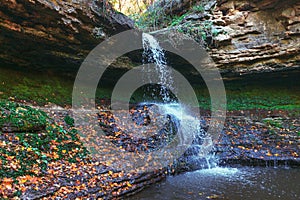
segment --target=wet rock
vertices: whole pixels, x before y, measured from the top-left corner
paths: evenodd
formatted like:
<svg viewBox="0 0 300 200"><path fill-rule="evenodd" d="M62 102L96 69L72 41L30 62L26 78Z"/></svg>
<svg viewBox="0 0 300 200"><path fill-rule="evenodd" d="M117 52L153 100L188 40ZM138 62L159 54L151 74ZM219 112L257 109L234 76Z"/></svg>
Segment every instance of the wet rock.
<svg viewBox="0 0 300 200"><path fill-rule="evenodd" d="M57 171L58 177L51 177L50 181L46 175L43 180L47 180L43 186L31 183L27 184L27 190L21 195L20 199L38 199L42 198L71 199L82 198L95 199L99 198L110 199L122 198L134 194L149 185L162 180L166 177L165 169L157 170L152 172L136 173L125 173L122 171L116 171L97 162L93 161L89 161L89 164L83 165L73 163L72 166L76 165L77 169L75 173L73 170L69 171L70 167L70 163L65 163L67 168L68 169L62 170L60 169ZM93 169L97 166L108 169L108 171L99 174ZM76 179L73 178L74 174L78 174Z"/></svg>
<svg viewBox="0 0 300 200"><path fill-rule="evenodd" d="M129 117L130 122L125 124L120 121L115 121L115 117L109 112L104 112L99 114L99 118L100 122L99 124L106 134L108 136L112 136L113 138L111 141L119 147L121 147L127 151L131 152L140 151L148 152L153 151L170 143L175 137L178 131L179 124L178 119L174 116L169 114L165 115L160 114L157 106L153 104L148 105L138 105L133 108L129 111L130 115L127 110L121 110L119 114L122 113L120 118L124 121L125 117ZM155 130L149 129L147 126L155 124ZM130 124L135 124L131 128Z"/></svg>
<svg viewBox="0 0 300 200"><path fill-rule="evenodd" d="M14 133L29 132L33 132L44 131L46 126L44 125L32 126L28 127L24 126L14 126L9 124L5 124L1 127L1 131L5 133Z"/></svg>
<svg viewBox="0 0 300 200"><path fill-rule="evenodd" d="M269 165L283 165L300 166L299 149L297 145L299 141L299 137L297 134L297 129L293 124L293 120L276 117L275 119L282 121L280 125L287 128L272 128L269 123L277 125L273 120L275 118L266 118L262 119L264 126L260 125L261 122L258 123L254 122L251 123L243 120L243 122L239 121L243 118L228 119L227 124L218 143L216 145L216 155L218 156L219 160L222 165L230 164L253 165L259 165L266 166L265 162L270 162ZM240 124L237 126L233 126L229 124ZM293 129L289 128L293 127Z"/></svg>

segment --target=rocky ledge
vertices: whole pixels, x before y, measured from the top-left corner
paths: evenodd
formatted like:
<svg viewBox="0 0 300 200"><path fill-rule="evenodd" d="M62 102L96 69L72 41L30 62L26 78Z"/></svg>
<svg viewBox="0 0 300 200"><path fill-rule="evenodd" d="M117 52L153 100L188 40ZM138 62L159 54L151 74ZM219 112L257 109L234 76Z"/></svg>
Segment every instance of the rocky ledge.
<svg viewBox="0 0 300 200"><path fill-rule="evenodd" d="M113 10L111 6L107 1L85 0L68 1L56 0L7 0L0 3L0 25L1 29L0 42L1 46L0 55L1 68L9 66L16 67L20 67L26 70L30 69L48 71L76 72L83 60L93 48L107 37L116 33L133 28L134 22L124 15Z"/></svg>

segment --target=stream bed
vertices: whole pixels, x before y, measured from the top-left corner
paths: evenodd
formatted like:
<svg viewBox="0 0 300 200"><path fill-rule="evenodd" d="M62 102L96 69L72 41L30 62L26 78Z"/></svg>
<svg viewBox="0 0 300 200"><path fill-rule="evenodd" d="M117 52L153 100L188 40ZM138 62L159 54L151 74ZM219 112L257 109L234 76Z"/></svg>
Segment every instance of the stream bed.
<svg viewBox="0 0 300 200"><path fill-rule="evenodd" d="M247 167L229 168L218 167L210 169L204 169L192 172L188 172L181 174L167 177L165 181L153 185L145 189L139 193L128 199L133 200L150 200L154 199L159 200L169 200L210 199L251 200L249 199L270 200L282 199L287 200L293 200L300 199L300 186L299 182L300 178L300 169L296 168L280 167L276 168L270 167Z"/></svg>

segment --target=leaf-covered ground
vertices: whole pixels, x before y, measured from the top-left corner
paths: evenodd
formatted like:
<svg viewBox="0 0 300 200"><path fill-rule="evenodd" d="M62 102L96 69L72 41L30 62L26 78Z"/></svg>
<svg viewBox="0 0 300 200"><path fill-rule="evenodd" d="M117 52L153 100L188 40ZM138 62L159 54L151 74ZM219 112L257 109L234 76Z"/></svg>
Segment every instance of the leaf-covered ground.
<svg viewBox="0 0 300 200"><path fill-rule="evenodd" d="M25 131L19 128L14 131L3 131L0 135L0 196L5 199L52 199L56 198L69 199L84 199L88 198L97 199L113 199L137 192L152 183L163 179L167 175L167 170L158 168L152 171L147 170L148 165L156 165L152 161L138 169L128 172L117 170L113 167L120 155L112 155L110 149L106 149L105 154L110 156L108 160L102 160L91 156L83 145L84 139L80 138L80 133L90 133L89 127L74 128L74 120L69 109L42 107L45 112L15 103L9 102L2 103L1 110L2 121L8 124L30 124L40 124L39 128L31 131ZM299 167L300 141L300 123L298 113L287 111L246 110L242 111L228 112L225 128L216 147L217 153L223 162L256 165L261 163L270 165L279 164L294 164ZM98 119L102 127L106 127L106 134L98 138L97 142L99 148L108 141L120 148L131 153L152 152L148 150L155 150L172 138L167 136L167 132L162 132L151 139L146 135L141 139L136 139L135 135L123 129L131 129L125 124L116 125L116 118L104 110L99 112ZM132 110L131 116L135 119L135 128L148 123L148 118L144 111ZM209 113L202 113L202 115L207 115L204 122L209 123ZM31 113L29 119L27 114L22 112L26 110Z"/></svg>
<svg viewBox="0 0 300 200"><path fill-rule="evenodd" d="M43 124L39 130L34 129L30 131L23 132L23 129L18 129L17 132L1 132L0 137L0 197L7 199L38 199L42 198L47 199L59 198L66 199L73 199L77 198L84 199L88 197L96 199L97 198L111 199L138 191L145 186L165 178L165 171L161 170L144 173L133 172L129 173L111 168L105 163L91 157L88 152L79 139L78 130L73 127L74 121L68 110L52 109L44 109L50 117L47 116L45 112L13 102L2 102L1 113L3 117L2 121L8 122L21 123L20 127L28 122L32 123ZM20 114L20 111L26 110L34 114Z"/></svg>

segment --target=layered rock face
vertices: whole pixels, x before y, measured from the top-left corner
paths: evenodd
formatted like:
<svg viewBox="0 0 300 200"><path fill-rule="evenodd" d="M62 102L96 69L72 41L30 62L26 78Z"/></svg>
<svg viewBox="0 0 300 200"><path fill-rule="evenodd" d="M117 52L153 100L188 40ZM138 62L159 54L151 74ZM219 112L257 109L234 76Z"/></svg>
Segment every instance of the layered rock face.
<svg viewBox="0 0 300 200"><path fill-rule="evenodd" d="M226 71L242 74L246 73L275 71L280 70L287 70L300 67L300 2L296 0L286 1L275 0L251 1L240 1L233 0L229 1L219 1L212 17L213 23L216 29L222 30L222 34L217 35L214 39L217 47L211 50L211 55L215 61L218 67Z"/></svg>
<svg viewBox="0 0 300 200"><path fill-rule="evenodd" d="M115 12L107 1L85 0L66 1L60 0L3 0L0 5L0 27L1 31L0 38L0 43L1 47L0 54L0 59L1 67L9 66L20 67L24 69L30 68L36 70L55 70L67 72L76 71L81 63L88 53L91 50L98 44L107 37L116 33L133 28L134 24L131 20L122 14Z"/></svg>
<svg viewBox="0 0 300 200"><path fill-rule="evenodd" d="M275 0L265 0L261 1L255 0L204 0L191 6L185 6L184 15L180 14L183 19L175 28L192 37L202 45L206 46L209 53L224 76L236 76L246 74L292 70L300 67L300 2L296 0L285 1ZM154 35L161 36L169 33L169 29L154 31ZM177 4L174 3L173 9L166 11L169 13L177 13ZM179 63L184 64L172 57L174 64ZM181 5L184 5L185 0L181 0Z"/></svg>

